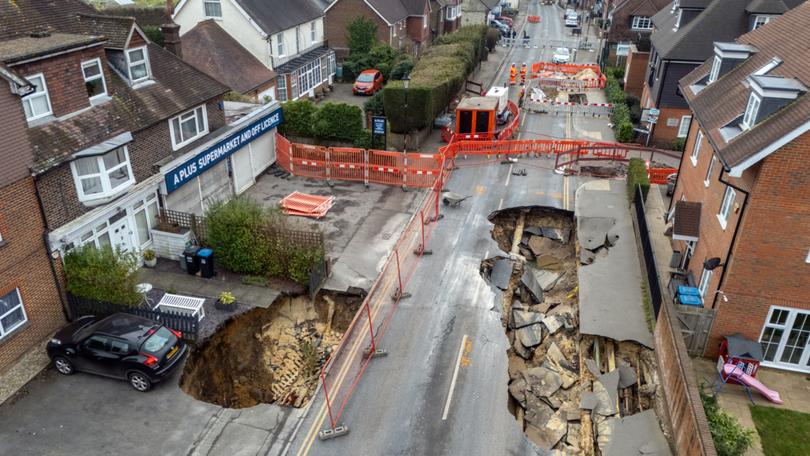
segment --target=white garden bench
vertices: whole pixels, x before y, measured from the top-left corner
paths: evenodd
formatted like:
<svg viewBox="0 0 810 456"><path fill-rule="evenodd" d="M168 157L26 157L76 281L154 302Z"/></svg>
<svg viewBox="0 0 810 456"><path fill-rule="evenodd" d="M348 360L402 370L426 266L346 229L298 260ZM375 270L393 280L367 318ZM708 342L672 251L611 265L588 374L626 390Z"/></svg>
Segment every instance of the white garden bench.
<svg viewBox="0 0 810 456"><path fill-rule="evenodd" d="M204 304L204 299L194 297L165 293L154 309L158 309L162 308L175 311L179 313L196 316L198 321L201 321L205 316L203 304Z"/></svg>

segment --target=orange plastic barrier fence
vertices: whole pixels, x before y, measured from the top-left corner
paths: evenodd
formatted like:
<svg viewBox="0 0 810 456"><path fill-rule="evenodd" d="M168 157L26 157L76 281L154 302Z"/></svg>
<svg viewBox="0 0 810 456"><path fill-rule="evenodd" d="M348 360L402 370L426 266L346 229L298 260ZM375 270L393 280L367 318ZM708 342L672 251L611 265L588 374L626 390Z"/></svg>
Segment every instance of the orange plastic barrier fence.
<svg viewBox="0 0 810 456"><path fill-rule="evenodd" d="M677 172L677 168L648 168L648 175L650 183L657 184L668 184L667 180L668 176Z"/></svg>
<svg viewBox="0 0 810 456"><path fill-rule="evenodd" d="M333 179L351 181L366 181L368 176L366 172L367 168L367 161L364 149L351 148L331 147L329 153L330 177Z"/></svg>
<svg viewBox="0 0 810 456"><path fill-rule="evenodd" d="M528 16L528 19L527 19L529 23L539 23L540 21L540 16Z"/></svg>

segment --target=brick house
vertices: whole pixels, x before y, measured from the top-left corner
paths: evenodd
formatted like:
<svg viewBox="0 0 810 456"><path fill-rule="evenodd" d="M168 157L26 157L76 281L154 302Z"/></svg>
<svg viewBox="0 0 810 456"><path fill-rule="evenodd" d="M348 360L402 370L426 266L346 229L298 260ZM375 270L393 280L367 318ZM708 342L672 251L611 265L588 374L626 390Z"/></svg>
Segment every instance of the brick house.
<svg viewBox="0 0 810 456"><path fill-rule="evenodd" d="M654 29L651 38L652 48L641 101L642 108L656 108L660 110L657 123L653 125L650 143L666 146L676 139L686 137L691 119L689 108L678 88L678 81L712 56L712 42L727 42L764 24L773 18L798 5L803 0L785 0L774 2L759 0L679 0L672 3L653 16L652 21Z"/></svg>
<svg viewBox="0 0 810 456"><path fill-rule="evenodd" d="M603 51L608 62L617 63L615 52L617 44L635 44L638 49L643 52L649 51L649 39L653 29L652 18L656 13L669 4L670 0L621 0L612 4L608 12L607 29Z"/></svg>
<svg viewBox="0 0 810 456"><path fill-rule="evenodd" d="M62 254L79 245L90 244L140 251L151 246L156 214L160 208L201 213L209 200L242 192L274 159L273 127L281 120L277 103L272 103L233 123L227 123L221 97L229 88L183 62L178 56L150 42L132 17L102 16L78 0L61 0L57 5L47 0L19 0L14 3L0 3L0 61L36 88L21 100L34 155L30 168L44 211L50 250ZM172 36L167 36L166 42L176 42Z"/></svg>
<svg viewBox="0 0 810 456"><path fill-rule="evenodd" d="M342 59L348 56L348 45L346 35L347 26L351 21L360 16L368 18L377 25L377 41L387 44L396 49L406 51L418 56L429 45L432 38L431 30L429 26L431 9L430 0L335 0L325 8L326 36L330 46L337 52L338 56Z"/></svg>
<svg viewBox="0 0 810 456"><path fill-rule="evenodd" d="M275 85L257 93L257 98L282 101L293 100L305 97L313 97L333 82L336 66L334 50L326 46L323 9L319 0L180 0L175 7L172 18L179 25L182 39L201 22L212 20L238 44L251 54L269 70L276 73ZM226 51L233 48L233 42L222 45L228 48L211 47L208 51L220 55L219 60L227 59ZM229 68L226 64L217 72L221 74L241 71L236 67ZM191 43L196 49L200 44Z"/></svg>
<svg viewBox="0 0 810 456"><path fill-rule="evenodd" d="M65 322L56 272L51 263L49 253L44 242L45 227L36 194L35 182L28 171L35 157L26 132L27 127L21 97L31 92L35 88L14 71L0 64L0 133L5 142L0 150L0 375L6 372L20 357L46 339Z"/></svg>
<svg viewBox="0 0 810 456"><path fill-rule="evenodd" d="M715 42L712 57L680 81L680 88L694 115L673 199L674 245L683 255L679 266L691 274L703 297L705 306L716 309L716 315L705 352L706 357L716 357L721 337L739 332L751 339L761 342L767 366L810 373L810 229L810 166L806 160L810 149L810 65L804 48L785 43L803 43L810 39L810 4L806 3L732 42Z"/></svg>
<svg viewBox="0 0 810 456"><path fill-rule="evenodd" d="M460 0L430 0L430 17L429 26L431 34L431 38L434 39L440 35L453 32L460 27L462 13L460 5Z"/></svg>
<svg viewBox="0 0 810 456"><path fill-rule="evenodd" d="M494 9L499 6L501 0L462 0L460 3L462 14L461 26L468 25L488 24Z"/></svg>

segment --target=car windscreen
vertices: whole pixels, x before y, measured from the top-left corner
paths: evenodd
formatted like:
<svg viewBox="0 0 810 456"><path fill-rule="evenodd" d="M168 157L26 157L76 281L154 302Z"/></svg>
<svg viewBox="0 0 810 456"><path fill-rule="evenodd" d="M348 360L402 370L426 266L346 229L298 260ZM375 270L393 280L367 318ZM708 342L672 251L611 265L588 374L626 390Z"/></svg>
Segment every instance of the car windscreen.
<svg viewBox="0 0 810 456"><path fill-rule="evenodd" d="M568 55L569 53L568 49L566 48L558 48L555 52L556 54L563 55Z"/></svg>
<svg viewBox="0 0 810 456"><path fill-rule="evenodd" d="M151 334L144 342L140 351L153 355L158 355L167 348L173 346L177 340L174 334L165 327L161 326L158 330Z"/></svg>
<svg viewBox="0 0 810 456"><path fill-rule="evenodd" d="M374 78L373 74L362 74L357 78L357 82L373 82Z"/></svg>

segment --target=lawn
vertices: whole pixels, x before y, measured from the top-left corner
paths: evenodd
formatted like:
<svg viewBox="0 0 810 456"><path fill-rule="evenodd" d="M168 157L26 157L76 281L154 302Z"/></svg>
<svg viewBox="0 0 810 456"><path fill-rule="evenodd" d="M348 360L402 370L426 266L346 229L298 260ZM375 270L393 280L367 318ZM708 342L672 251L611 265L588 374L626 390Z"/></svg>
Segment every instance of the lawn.
<svg viewBox="0 0 810 456"><path fill-rule="evenodd" d="M762 442L762 446L765 456L787 456L808 454L808 442L810 442L810 414L803 413L774 407L751 405L752 417Z"/></svg>

